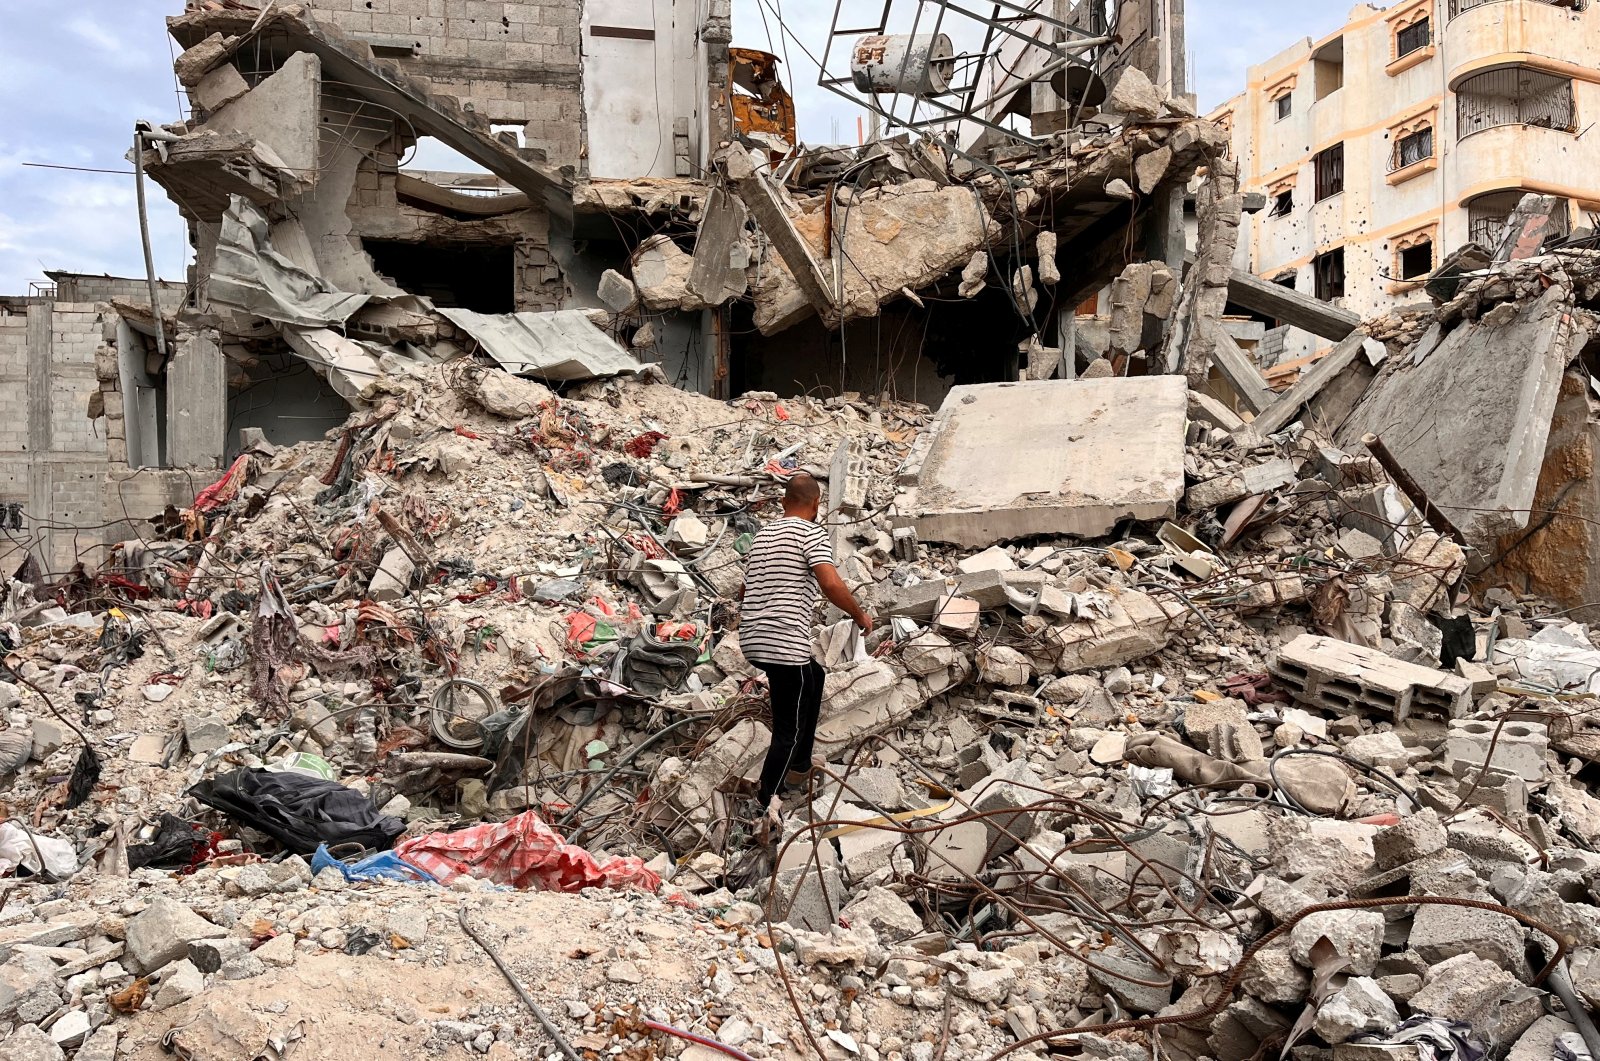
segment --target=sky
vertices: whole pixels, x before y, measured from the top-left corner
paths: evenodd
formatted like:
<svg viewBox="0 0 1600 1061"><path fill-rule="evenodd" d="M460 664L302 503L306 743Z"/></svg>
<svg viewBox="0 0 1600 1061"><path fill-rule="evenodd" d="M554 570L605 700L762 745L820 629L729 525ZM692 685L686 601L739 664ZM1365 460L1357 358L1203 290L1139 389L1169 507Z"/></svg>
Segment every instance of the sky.
<svg viewBox="0 0 1600 1061"><path fill-rule="evenodd" d="M49 269L139 277L144 275L133 179L126 157L137 117L163 123L181 119L183 102L171 68L172 46L162 20L182 8L181 0L2 0L7 26L0 39L0 151L0 294L22 294ZM1187 23L1191 73L1204 110L1242 90L1245 70L1307 36L1319 37L1342 24L1355 0L1187 0ZM804 52L820 57L835 5L826 0L735 0L735 44L767 48L787 57L784 75L796 99L801 138L813 143L835 139L854 143L856 107L816 86L817 69ZM160 189L147 186L155 263L163 279L182 279L189 254L183 223ZM39 168L28 163L120 171L106 174Z"/></svg>

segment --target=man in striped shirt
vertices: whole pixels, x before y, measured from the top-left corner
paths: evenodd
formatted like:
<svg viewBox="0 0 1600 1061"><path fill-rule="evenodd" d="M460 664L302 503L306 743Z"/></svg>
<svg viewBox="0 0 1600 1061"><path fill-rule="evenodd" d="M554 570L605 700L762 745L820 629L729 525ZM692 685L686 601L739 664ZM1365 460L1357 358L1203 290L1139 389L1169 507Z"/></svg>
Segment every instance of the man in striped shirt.
<svg viewBox="0 0 1600 1061"><path fill-rule="evenodd" d="M854 620L864 633L872 631L873 623L838 575L827 531L816 523L821 494L818 482L808 474L798 473L789 480L783 500L783 517L766 525L756 536L749 551L741 605L740 646L745 658L766 673L769 681L773 720L771 744L760 776L759 795L762 808L770 806L783 782L800 786L808 780L825 674L813 657L814 609L819 591Z"/></svg>

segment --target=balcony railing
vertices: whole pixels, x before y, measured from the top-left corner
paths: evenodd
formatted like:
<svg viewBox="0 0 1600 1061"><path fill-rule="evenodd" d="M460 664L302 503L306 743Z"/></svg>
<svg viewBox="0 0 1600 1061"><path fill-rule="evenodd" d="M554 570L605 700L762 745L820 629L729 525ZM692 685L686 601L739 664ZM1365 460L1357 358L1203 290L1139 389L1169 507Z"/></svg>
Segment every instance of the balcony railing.
<svg viewBox="0 0 1600 1061"><path fill-rule="evenodd" d="M1450 0L1449 7L1449 16L1453 18L1467 11L1494 3L1503 2L1505 0ZM1565 7L1580 11L1584 5L1584 0L1528 0L1528 2L1542 3L1551 6Z"/></svg>
<svg viewBox="0 0 1600 1061"><path fill-rule="evenodd" d="M1514 204L1512 200L1520 198L1520 193L1496 193L1492 198L1504 201L1488 207L1469 205L1469 240L1492 251L1497 247ZM1552 218L1562 235L1566 234L1569 222L1566 209L1556 211Z"/></svg>
<svg viewBox="0 0 1600 1061"><path fill-rule="evenodd" d="M1515 125L1554 129L1569 132L1576 131L1572 80L1521 67L1511 67L1484 72L1465 81L1457 89L1457 124L1458 140L1487 129Z"/></svg>
<svg viewBox="0 0 1600 1061"><path fill-rule="evenodd" d="M1393 173L1434 156L1434 131L1430 128L1400 139L1394 144L1389 164L1389 172Z"/></svg>

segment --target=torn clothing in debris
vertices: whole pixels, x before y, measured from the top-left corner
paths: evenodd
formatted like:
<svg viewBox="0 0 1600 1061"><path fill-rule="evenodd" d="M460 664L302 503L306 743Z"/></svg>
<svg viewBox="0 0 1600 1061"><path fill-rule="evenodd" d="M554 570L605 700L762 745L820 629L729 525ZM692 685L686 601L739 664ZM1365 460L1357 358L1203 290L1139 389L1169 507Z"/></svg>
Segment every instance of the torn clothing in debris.
<svg viewBox="0 0 1600 1061"><path fill-rule="evenodd" d="M333 847L354 843L369 849L388 849L405 829L399 818L381 815L368 797L337 782L315 779L302 774L255 769L244 769L202 781L188 791L195 799L226 814L230 819L265 833L293 853L309 857L323 844Z"/></svg>

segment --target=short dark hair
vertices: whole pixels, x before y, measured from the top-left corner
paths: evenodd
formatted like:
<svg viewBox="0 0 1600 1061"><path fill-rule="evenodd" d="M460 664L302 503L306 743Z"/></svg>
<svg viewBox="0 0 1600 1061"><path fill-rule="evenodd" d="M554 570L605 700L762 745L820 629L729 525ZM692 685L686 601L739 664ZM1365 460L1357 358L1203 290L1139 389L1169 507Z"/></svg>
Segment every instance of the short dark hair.
<svg viewBox="0 0 1600 1061"><path fill-rule="evenodd" d="M784 496L784 504L802 506L811 504L820 500L821 492L820 485L814 477L804 472L799 472L789 479Z"/></svg>

